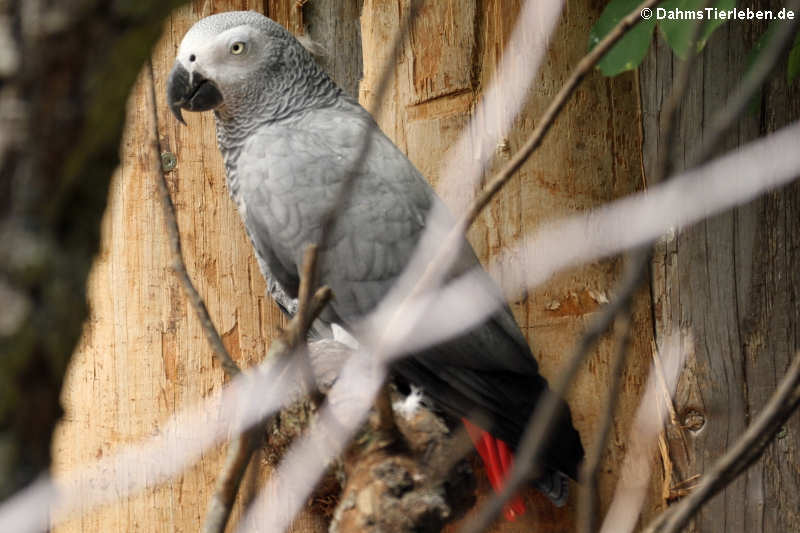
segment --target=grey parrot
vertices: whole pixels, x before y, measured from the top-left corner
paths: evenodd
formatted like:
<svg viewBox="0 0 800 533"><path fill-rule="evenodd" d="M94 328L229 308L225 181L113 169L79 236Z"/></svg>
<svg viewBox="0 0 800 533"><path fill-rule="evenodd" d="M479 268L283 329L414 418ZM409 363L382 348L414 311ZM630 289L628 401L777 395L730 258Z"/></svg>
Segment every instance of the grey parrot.
<svg viewBox="0 0 800 533"><path fill-rule="evenodd" d="M379 304L412 258L433 208L441 202L419 171L379 129L370 114L331 80L307 51L285 28L256 12L225 12L199 20L185 35L167 84L168 105L182 123L182 110L215 112L218 144L224 160L229 191L240 212L270 290L285 311L291 312L298 288L300 268L306 245L319 242L327 212L331 209L368 136L370 148L318 259L319 281L332 289L334 298L320 319L323 325L336 324L350 330ZM486 465L491 483L498 489L511 463L511 455L540 396L549 388L507 305L481 325L440 344L402 358L391 366L394 378L401 386L418 386L442 413L454 420L462 419ZM575 478L584 454L579 435L573 427L568 407L564 403L535 484L559 504L566 498L566 476ZM448 275L452 279L479 266L477 258L465 239L461 253Z"/></svg>

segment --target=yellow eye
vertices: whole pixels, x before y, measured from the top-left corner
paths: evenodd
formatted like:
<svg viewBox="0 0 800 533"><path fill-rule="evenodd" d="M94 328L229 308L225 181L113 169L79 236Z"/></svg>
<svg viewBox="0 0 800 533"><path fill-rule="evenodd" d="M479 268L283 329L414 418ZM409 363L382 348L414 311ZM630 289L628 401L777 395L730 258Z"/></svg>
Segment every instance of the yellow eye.
<svg viewBox="0 0 800 533"><path fill-rule="evenodd" d="M230 50L232 54L237 55L238 55L242 54L245 50L245 43L241 42L236 42L231 45L231 46Z"/></svg>

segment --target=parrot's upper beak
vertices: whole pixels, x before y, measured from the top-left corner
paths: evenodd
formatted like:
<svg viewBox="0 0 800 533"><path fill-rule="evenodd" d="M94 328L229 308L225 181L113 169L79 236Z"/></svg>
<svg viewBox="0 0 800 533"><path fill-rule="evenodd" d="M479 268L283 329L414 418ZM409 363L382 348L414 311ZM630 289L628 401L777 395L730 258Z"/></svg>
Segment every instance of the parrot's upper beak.
<svg viewBox="0 0 800 533"><path fill-rule="evenodd" d="M182 109L193 111L204 111L214 109L222 102L223 98L216 86L210 81L201 76L196 71L192 76L180 62L176 62L170 74L167 84L167 99L171 110L175 116L181 123L186 124L182 116Z"/></svg>

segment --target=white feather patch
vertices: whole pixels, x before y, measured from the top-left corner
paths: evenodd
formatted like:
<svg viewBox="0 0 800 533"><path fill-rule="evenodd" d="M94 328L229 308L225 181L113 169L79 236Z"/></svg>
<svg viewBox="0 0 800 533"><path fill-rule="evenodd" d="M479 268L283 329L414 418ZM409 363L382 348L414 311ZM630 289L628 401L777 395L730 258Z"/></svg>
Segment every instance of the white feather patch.
<svg viewBox="0 0 800 533"><path fill-rule="evenodd" d="M423 396L422 389L410 384L411 390L409 395L402 400L393 403L393 408L396 413L398 413L406 419L411 419L422 404Z"/></svg>

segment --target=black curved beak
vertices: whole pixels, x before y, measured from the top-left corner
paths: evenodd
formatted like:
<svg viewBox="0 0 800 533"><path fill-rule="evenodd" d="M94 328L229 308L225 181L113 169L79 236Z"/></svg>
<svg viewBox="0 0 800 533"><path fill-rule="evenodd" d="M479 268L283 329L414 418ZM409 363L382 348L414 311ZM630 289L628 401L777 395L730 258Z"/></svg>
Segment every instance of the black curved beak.
<svg viewBox="0 0 800 533"><path fill-rule="evenodd" d="M204 111L216 108L223 100L222 95L213 83L199 75L195 72L192 77L188 71L180 62L176 62L169 76L167 84L167 101L172 112L181 123L186 124L182 115L182 109L193 111Z"/></svg>

